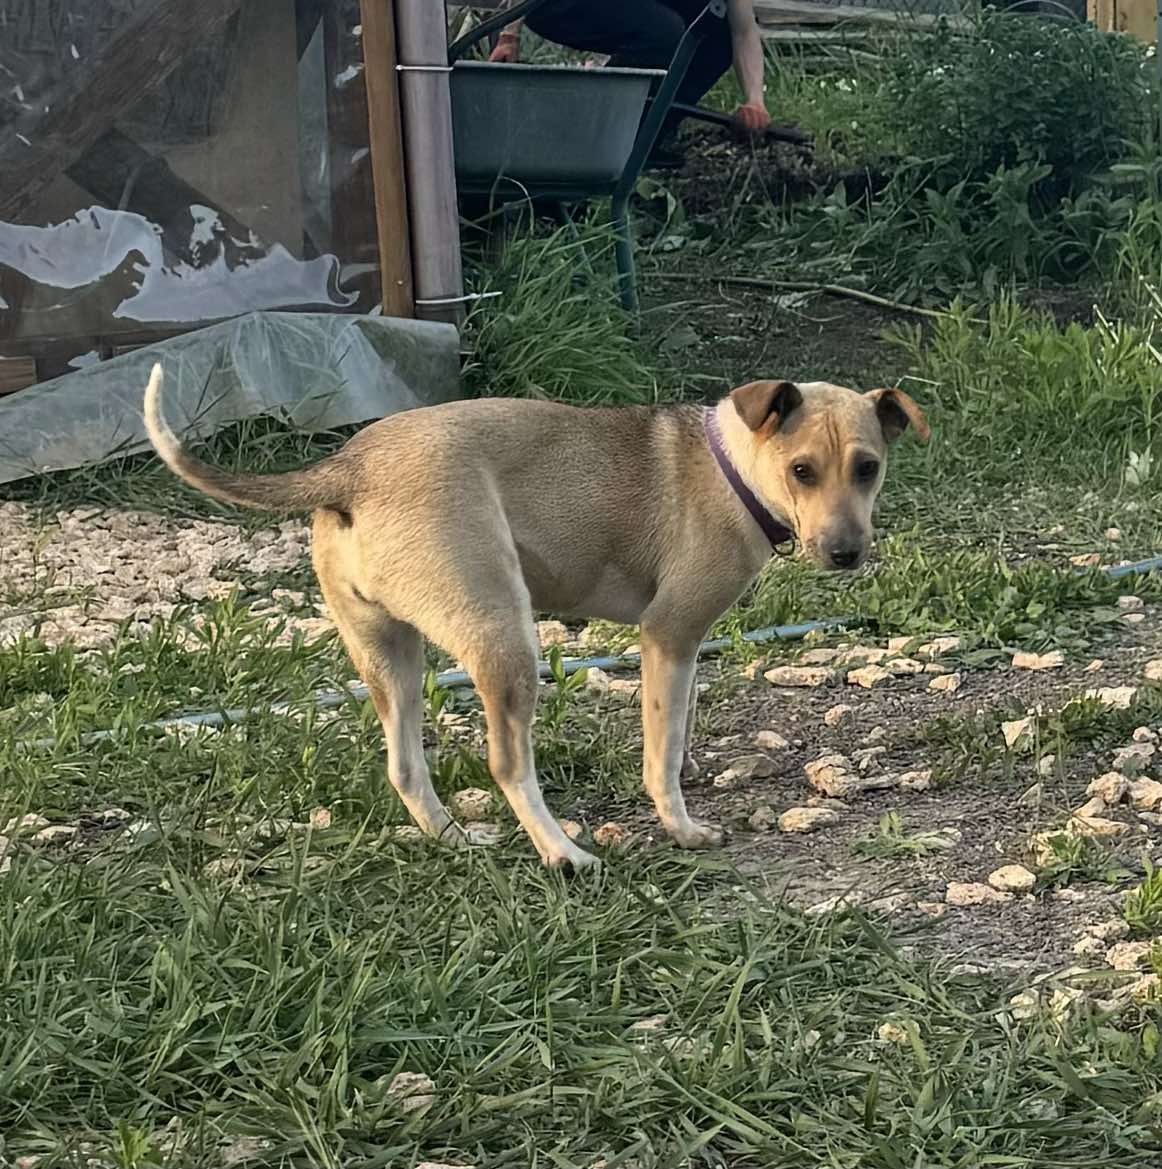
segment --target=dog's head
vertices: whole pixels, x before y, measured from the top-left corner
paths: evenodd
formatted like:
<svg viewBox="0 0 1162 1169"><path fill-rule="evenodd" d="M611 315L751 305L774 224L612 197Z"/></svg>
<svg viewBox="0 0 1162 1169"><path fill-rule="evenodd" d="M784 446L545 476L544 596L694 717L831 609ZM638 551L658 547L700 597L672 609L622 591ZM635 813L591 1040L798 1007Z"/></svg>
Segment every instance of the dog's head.
<svg viewBox="0 0 1162 1169"><path fill-rule="evenodd" d="M793 528L806 555L828 570L852 570L864 564L871 544L873 505L883 483L888 445L910 428L922 442L929 438L929 428L921 408L899 389L879 389L864 393L825 383L797 384L785 381L758 381L739 387L729 395L743 427L732 427L744 449L741 465L759 497Z"/></svg>

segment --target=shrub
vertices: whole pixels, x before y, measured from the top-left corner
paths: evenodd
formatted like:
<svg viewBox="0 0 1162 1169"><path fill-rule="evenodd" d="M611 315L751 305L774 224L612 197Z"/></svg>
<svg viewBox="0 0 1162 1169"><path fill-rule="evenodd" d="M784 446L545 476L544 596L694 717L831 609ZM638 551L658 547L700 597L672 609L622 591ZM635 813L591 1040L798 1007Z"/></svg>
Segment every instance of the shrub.
<svg viewBox="0 0 1162 1169"><path fill-rule="evenodd" d="M1080 190L1088 179L1125 155L1128 144L1144 136L1150 115L1145 47L1131 38L1103 34L1087 25L1048 21L1001 13L985 14L967 35L951 35L947 27L915 39L885 62L885 116L913 157L939 160L950 181L985 178L1001 169L1035 162L1048 168L1043 178L1045 193L1056 198Z"/></svg>

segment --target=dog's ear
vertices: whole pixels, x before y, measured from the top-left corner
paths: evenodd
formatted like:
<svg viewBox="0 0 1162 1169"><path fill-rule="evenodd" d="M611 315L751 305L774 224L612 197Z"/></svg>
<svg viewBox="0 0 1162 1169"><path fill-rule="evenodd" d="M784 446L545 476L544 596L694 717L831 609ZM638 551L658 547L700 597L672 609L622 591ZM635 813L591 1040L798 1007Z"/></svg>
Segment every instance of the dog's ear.
<svg viewBox="0 0 1162 1169"><path fill-rule="evenodd" d="M802 403L802 394L794 383L786 381L756 381L737 388L729 395L740 417L752 431L758 431L769 425L771 430L777 430L786 420L790 413Z"/></svg>
<svg viewBox="0 0 1162 1169"><path fill-rule="evenodd" d="M873 402L886 441L893 442L911 425L919 441L927 442L930 436L930 429L923 411L909 395L896 388L870 390L865 396Z"/></svg>

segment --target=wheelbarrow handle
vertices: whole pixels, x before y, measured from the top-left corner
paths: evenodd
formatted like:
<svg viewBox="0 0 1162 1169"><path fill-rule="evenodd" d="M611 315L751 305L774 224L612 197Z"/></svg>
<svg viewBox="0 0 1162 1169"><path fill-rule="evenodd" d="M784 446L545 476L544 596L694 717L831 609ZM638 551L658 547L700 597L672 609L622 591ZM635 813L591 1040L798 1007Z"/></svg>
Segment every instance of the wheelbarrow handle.
<svg viewBox="0 0 1162 1169"><path fill-rule="evenodd" d="M734 120L730 115L698 106L675 102L671 107L672 111L684 118L691 118L727 128L734 128ZM813 145L813 136L794 127L778 126L769 126L760 135L771 139L804 146Z"/></svg>

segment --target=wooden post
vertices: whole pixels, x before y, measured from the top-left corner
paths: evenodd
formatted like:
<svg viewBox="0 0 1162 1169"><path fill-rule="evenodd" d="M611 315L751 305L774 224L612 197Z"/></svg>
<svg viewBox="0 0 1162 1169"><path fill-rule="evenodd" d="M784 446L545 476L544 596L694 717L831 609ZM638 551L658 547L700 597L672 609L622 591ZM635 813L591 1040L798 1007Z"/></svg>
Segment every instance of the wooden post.
<svg viewBox="0 0 1162 1169"><path fill-rule="evenodd" d="M406 170L408 185L416 311L418 317L458 324L463 322L464 312L458 212L453 153L450 89L447 61L445 5L442 0L395 0Z"/></svg>
<svg viewBox="0 0 1162 1169"><path fill-rule="evenodd" d="M360 0L363 51L380 270L383 312L386 316L409 317L415 315L412 262L398 76L396 71L397 53L394 0Z"/></svg>
<svg viewBox="0 0 1162 1169"><path fill-rule="evenodd" d="M1087 0L1087 19L1101 31L1127 33L1149 44L1157 43L1159 15L1157 0Z"/></svg>

